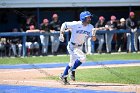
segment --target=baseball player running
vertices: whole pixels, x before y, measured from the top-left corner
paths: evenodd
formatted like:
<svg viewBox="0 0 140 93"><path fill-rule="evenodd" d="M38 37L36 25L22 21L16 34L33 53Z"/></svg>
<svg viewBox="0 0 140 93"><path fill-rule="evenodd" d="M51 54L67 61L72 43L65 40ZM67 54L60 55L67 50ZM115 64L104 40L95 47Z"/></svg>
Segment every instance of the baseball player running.
<svg viewBox="0 0 140 93"><path fill-rule="evenodd" d="M69 42L67 46L67 49L70 55L70 61L68 65L66 67L64 71L61 75L60 78L64 85L68 85L70 84L67 79L69 72L70 74L70 76L71 80L75 81L75 71L82 63L86 61L86 56L82 51L82 46L85 41L85 38L88 37L95 37L91 39L95 39L97 37L93 36L92 29L93 29L93 25L90 24L91 20L91 16L92 16L90 12L88 11L83 11L85 12L81 12L80 17L80 21L66 22L63 23L61 27L59 39L62 42L64 42L64 37L63 35L66 29L71 29L71 37Z"/></svg>

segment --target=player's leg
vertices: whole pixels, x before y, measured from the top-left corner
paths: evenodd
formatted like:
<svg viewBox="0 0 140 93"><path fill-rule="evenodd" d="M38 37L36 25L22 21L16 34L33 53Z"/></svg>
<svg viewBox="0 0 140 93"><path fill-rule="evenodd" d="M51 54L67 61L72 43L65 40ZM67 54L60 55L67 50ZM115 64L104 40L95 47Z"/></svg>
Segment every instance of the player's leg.
<svg viewBox="0 0 140 93"><path fill-rule="evenodd" d="M45 45L45 39L44 41L45 37L44 35L40 35L40 39L42 47L41 53L44 54L45 52L44 53Z"/></svg>
<svg viewBox="0 0 140 93"><path fill-rule="evenodd" d="M125 34L127 35L127 52L131 52L131 34L129 33Z"/></svg>
<svg viewBox="0 0 140 93"><path fill-rule="evenodd" d="M34 46L32 42L27 42L28 44L28 51L29 55L28 53L29 57L31 55L33 55L33 50Z"/></svg>
<svg viewBox="0 0 140 93"><path fill-rule="evenodd" d="M59 35L55 35L55 51L54 49L55 53L57 53L60 43L59 39Z"/></svg>
<svg viewBox="0 0 140 93"><path fill-rule="evenodd" d="M104 35L101 35L101 39L99 48L100 54L102 52L102 48L104 43Z"/></svg>
<svg viewBox="0 0 140 93"><path fill-rule="evenodd" d="M91 51L91 38L89 37L87 37L85 43L85 52L88 54L92 54Z"/></svg>
<svg viewBox="0 0 140 93"><path fill-rule="evenodd" d="M105 34L106 44L106 49L107 53L111 52L109 50L109 38L110 40L108 33Z"/></svg>
<svg viewBox="0 0 140 93"><path fill-rule="evenodd" d="M17 56L16 47L16 45L15 44L11 44L11 46L14 56Z"/></svg>
<svg viewBox="0 0 140 93"><path fill-rule="evenodd" d="M116 51L121 52L122 42L121 44L122 40L122 33L117 33L117 39L116 43L117 47L116 45Z"/></svg>
<svg viewBox="0 0 140 93"><path fill-rule="evenodd" d="M78 58L74 55L73 54L70 60L72 61L69 63L70 68L71 67L69 71L70 77L71 80L75 81L75 71L72 71L72 67L74 66L75 62L77 59Z"/></svg>
<svg viewBox="0 0 140 93"><path fill-rule="evenodd" d="M46 40L45 48L45 52L47 55L48 51L49 40L49 36L45 36L45 42Z"/></svg>
<svg viewBox="0 0 140 93"><path fill-rule="evenodd" d="M114 34L111 33L110 35L109 44L109 50L111 53L112 49L112 42Z"/></svg>
<svg viewBox="0 0 140 93"><path fill-rule="evenodd" d="M70 75L72 76L70 76L73 81L75 81L75 72L78 67L84 62L86 61L86 56L85 55L80 48L82 47L78 48L80 49L76 48L78 49L74 49L74 54L76 58L76 59L73 65L70 70Z"/></svg>
<svg viewBox="0 0 140 93"><path fill-rule="evenodd" d="M21 56L22 54L21 55L22 49L22 44L18 44L18 55Z"/></svg>
<svg viewBox="0 0 140 93"><path fill-rule="evenodd" d="M72 60L72 55L70 55L70 62L66 67L62 75L64 77L68 77L69 69L70 69L72 64L71 60L72 62L71 58Z"/></svg>
<svg viewBox="0 0 140 93"><path fill-rule="evenodd" d="M73 52L71 48L70 49L70 44L68 43L67 49L70 55L70 62L66 67L64 71L61 75L60 78L63 82L63 84L69 84L68 80L67 79L70 67L74 64L72 64L73 54L72 56Z"/></svg>
<svg viewBox="0 0 140 93"><path fill-rule="evenodd" d="M71 70L74 71L75 71L77 67L79 67L82 63L86 61L86 57L84 53L83 54L82 50L77 48L78 49L74 49L74 53L77 58Z"/></svg>
<svg viewBox="0 0 140 93"><path fill-rule="evenodd" d="M61 77L60 77L63 82L63 84L70 84L67 79L69 73L70 71L70 77L74 82L75 80L75 73L72 73L70 70L71 68L74 64L76 57L72 55L70 55L70 62L66 67L64 71L61 75Z"/></svg>
<svg viewBox="0 0 140 93"><path fill-rule="evenodd" d="M40 38L42 38L41 45L42 43L42 53L43 55L47 55L48 51L49 38L49 36L45 36L41 37L40 35Z"/></svg>
<svg viewBox="0 0 140 93"><path fill-rule="evenodd" d="M70 69L73 67L74 64L76 59L78 58L75 55L73 50L74 50L74 47L71 44L68 44L67 49L70 55L70 61L69 64L66 67L64 71L63 76L67 78L67 76L68 76L69 72ZM71 71L70 71L71 72ZM71 74L71 73L70 73ZM71 75L70 76L71 76Z"/></svg>
<svg viewBox="0 0 140 93"><path fill-rule="evenodd" d="M70 66L68 65L67 65L64 71L64 73L61 73L60 78L64 85L69 85L70 84L67 79L69 68L70 70Z"/></svg>
<svg viewBox="0 0 140 93"><path fill-rule="evenodd" d="M39 43L38 42L34 42L33 44L34 48L34 52L36 56L39 55Z"/></svg>
<svg viewBox="0 0 140 93"><path fill-rule="evenodd" d="M138 44L137 46L138 39L137 32L135 32L134 35L134 48L136 53L138 50Z"/></svg>
<svg viewBox="0 0 140 93"><path fill-rule="evenodd" d="M92 54L91 49L91 38L90 36L87 40L87 41L88 46L87 44L88 48L87 50L88 50L87 54Z"/></svg>
<svg viewBox="0 0 140 93"><path fill-rule="evenodd" d="M113 34L112 33L108 33L104 36L106 36L106 45L107 53L111 53L111 43L113 38Z"/></svg>
<svg viewBox="0 0 140 93"><path fill-rule="evenodd" d="M140 50L140 33L138 33L138 37L139 43L139 52Z"/></svg>
<svg viewBox="0 0 140 93"><path fill-rule="evenodd" d="M52 54L54 54L55 42L54 36L51 36L51 44L52 42L51 48Z"/></svg>
<svg viewBox="0 0 140 93"><path fill-rule="evenodd" d="M96 52L101 53L102 51L103 44L104 42L104 35L97 35L97 38L99 42L99 45L97 49L98 51Z"/></svg>

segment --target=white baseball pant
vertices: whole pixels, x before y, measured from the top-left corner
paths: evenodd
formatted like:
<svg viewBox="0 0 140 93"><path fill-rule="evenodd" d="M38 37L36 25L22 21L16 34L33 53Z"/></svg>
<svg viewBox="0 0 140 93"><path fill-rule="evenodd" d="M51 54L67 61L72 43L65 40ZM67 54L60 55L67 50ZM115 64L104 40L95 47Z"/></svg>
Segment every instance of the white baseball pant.
<svg viewBox="0 0 140 93"><path fill-rule="evenodd" d="M79 62L85 62L86 60L86 55L83 53L82 49L82 45L80 46L76 45L72 45L70 41L67 46L67 49L70 55L70 59L69 66L72 67L77 59L81 61Z"/></svg>

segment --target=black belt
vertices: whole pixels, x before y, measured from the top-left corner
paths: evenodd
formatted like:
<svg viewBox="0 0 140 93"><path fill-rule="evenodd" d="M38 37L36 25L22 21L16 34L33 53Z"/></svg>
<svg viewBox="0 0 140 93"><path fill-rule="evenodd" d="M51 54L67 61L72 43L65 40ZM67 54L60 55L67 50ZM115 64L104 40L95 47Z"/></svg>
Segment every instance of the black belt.
<svg viewBox="0 0 140 93"><path fill-rule="evenodd" d="M82 44L78 44L71 42L72 45L76 45L80 47L81 45L82 47Z"/></svg>

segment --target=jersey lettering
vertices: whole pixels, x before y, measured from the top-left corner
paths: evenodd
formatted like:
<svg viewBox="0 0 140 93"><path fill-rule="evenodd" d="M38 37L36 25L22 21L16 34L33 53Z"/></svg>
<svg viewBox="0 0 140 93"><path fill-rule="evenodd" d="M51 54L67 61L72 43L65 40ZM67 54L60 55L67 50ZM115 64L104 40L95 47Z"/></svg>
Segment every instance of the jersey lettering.
<svg viewBox="0 0 140 93"><path fill-rule="evenodd" d="M83 30L77 30L76 33L81 34L85 34L89 36L90 34L90 32Z"/></svg>

